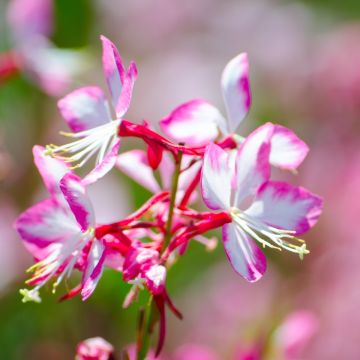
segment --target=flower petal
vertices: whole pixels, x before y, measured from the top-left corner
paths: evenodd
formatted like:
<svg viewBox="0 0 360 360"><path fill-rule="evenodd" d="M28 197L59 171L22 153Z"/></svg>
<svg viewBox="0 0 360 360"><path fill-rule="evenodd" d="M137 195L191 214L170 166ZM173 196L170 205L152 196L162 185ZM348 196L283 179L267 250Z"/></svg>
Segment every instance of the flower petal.
<svg viewBox="0 0 360 360"><path fill-rule="evenodd" d="M42 249L55 242L63 242L80 231L79 227L70 211L61 206L55 199L47 199L28 209L19 216L15 223L15 228L25 243L25 245L35 258L43 258L40 255Z"/></svg>
<svg viewBox="0 0 360 360"><path fill-rule="evenodd" d="M86 62L86 57L84 53L78 50L72 50L56 48L47 38L39 37L33 37L17 48L17 53L19 61L28 77L39 86L48 94L52 96L56 96L63 95L66 90L72 82L75 75L82 71Z"/></svg>
<svg viewBox="0 0 360 360"><path fill-rule="evenodd" d="M166 269L163 265L159 265L155 264L145 271L144 276L146 280L146 284L150 292L155 295L162 293L164 291L167 271L166 270Z"/></svg>
<svg viewBox="0 0 360 360"><path fill-rule="evenodd" d="M158 183L154 176L153 171L148 162L146 152L142 150L132 150L127 152L123 153L117 157L116 163L116 167L130 177L150 191L155 193L161 190Z"/></svg>
<svg viewBox="0 0 360 360"><path fill-rule="evenodd" d="M270 142L274 126L270 122L254 130L240 146L235 160L236 162L236 175L233 180L233 185L236 189L235 194L235 206L241 208L242 203L247 197L255 195L258 188L270 178L270 166L269 162L270 146Z"/></svg>
<svg viewBox="0 0 360 360"><path fill-rule="evenodd" d="M205 203L209 208L214 210L223 209L227 209L230 207L231 183L232 173L228 163L228 155L222 148L215 144L211 143L207 148L204 156L201 181L201 191Z"/></svg>
<svg viewBox="0 0 360 360"><path fill-rule="evenodd" d="M51 195L56 196L62 194L59 187L59 183L61 179L66 173L70 171L66 163L60 160L53 158L50 156L45 155L45 148L41 146L35 145L33 149L34 162L39 171L41 175L45 185Z"/></svg>
<svg viewBox="0 0 360 360"><path fill-rule="evenodd" d="M44 36L48 37L52 31L53 25L53 0L38 0L34 1L24 0L13 0L7 3L9 3L7 10L7 19L8 23L16 42L18 43L25 42L30 38L38 36Z"/></svg>
<svg viewBox="0 0 360 360"><path fill-rule="evenodd" d="M99 87L93 86L79 88L58 101L58 107L63 117L73 132L79 132L99 126L111 121L111 117L106 99L104 93Z"/></svg>
<svg viewBox="0 0 360 360"><path fill-rule="evenodd" d="M123 116L129 107L132 95L133 88L137 75L137 69L134 62L130 63L128 70L125 69L117 49L111 41L104 36L101 36L101 40L103 45L103 66L106 79L112 98L114 107L119 118Z"/></svg>
<svg viewBox="0 0 360 360"><path fill-rule="evenodd" d="M109 149L109 150L100 163L87 175L86 175L82 181L82 183L86 186L94 183L101 178L111 170L115 165L117 157L121 143L121 139L115 139Z"/></svg>
<svg viewBox="0 0 360 360"><path fill-rule="evenodd" d="M93 337L95 338L90 338L83 341L78 344L76 351L76 360L108 360L112 358L112 354L114 350L113 346L101 337Z"/></svg>
<svg viewBox="0 0 360 360"><path fill-rule="evenodd" d="M82 282L83 286L81 292L83 302L92 294L96 287L100 279L102 274L107 251L103 243L95 239L90 249L89 254L87 260L86 268Z"/></svg>
<svg viewBox="0 0 360 360"><path fill-rule="evenodd" d="M305 158L309 150L308 146L289 129L285 127L279 125L275 125L273 135L271 141L270 163L273 165L283 169L292 170L296 169L302 162Z"/></svg>
<svg viewBox="0 0 360 360"><path fill-rule="evenodd" d="M87 197L86 190L81 181L79 177L72 173L69 173L64 176L60 182L60 186L61 190L71 209L78 223L83 231L87 230L91 227L95 227L95 220L94 211L91 203L89 198Z"/></svg>
<svg viewBox="0 0 360 360"><path fill-rule="evenodd" d="M283 355L285 359L292 360L301 358L301 352L307 348L309 343L320 327L320 322L318 316L313 312L306 310L297 310L286 317L278 328L274 333L273 337L273 341L276 347Z"/></svg>
<svg viewBox="0 0 360 360"><path fill-rule="evenodd" d="M239 125L246 116L249 111L251 104L251 95L249 77L249 70L248 57L246 53L241 53L230 61L226 66L222 74L221 82L223 93L223 95L227 111L229 124L228 132L234 132Z"/></svg>
<svg viewBox="0 0 360 360"><path fill-rule="evenodd" d="M160 121L160 127L165 134L171 138L190 146L201 146L206 145L210 142L215 140L219 133L218 128L220 123L223 129L226 121L217 108L203 100L197 99L185 103L173 110L169 116Z"/></svg>
<svg viewBox="0 0 360 360"><path fill-rule="evenodd" d="M322 199L301 187L296 187L284 182L277 182L269 181L262 186L258 192L255 200L251 206L246 210L246 213L272 226L283 229L296 231L297 235L305 232L315 225L322 211Z"/></svg>
<svg viewBox="0 0 360 360"><path fill-rule="evenodd" d="M224 247L228 258L234 270L248 281L250 282L254 282L260 279L266 270L266 259L262 251L251 238L233 224L231 223L223 226L222 233Z"/></svg>

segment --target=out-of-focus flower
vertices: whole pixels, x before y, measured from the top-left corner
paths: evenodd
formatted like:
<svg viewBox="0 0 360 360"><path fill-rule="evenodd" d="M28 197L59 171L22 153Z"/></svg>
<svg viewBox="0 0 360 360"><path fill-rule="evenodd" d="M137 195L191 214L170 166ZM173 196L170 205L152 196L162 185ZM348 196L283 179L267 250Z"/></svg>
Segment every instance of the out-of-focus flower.
<svg viewBox="0 0 360 360"><path fill-rule="evenodd" d="M299 310L290 314L275 331L272 342L276 352L283 358L287 360L292 360L299 359L301 352L312 338L318 329L319 323L318 319L312 312L304 310Z"/></svg>
<svg viewBox="0 0 360 360"><path fill-rule="evenodd" d="M26 75L42 88L48 95L58 95L64 92L71 82L74 75L81 71L84 65L84 55L77 51L57 48L50 42L49 37L53 29L53 0L12 0L9 4L7 13L8 23L12 33L14 45L12 52L12 57L15 61L14 66L25 71Z"/></svg>
<svg viewBox="0 0 360 360"><path fill-rule="evenodd" d="M287 250L298 254L301 258L308 253L305 242L294 236L304 233L315 224L321 212L322 200L301 187L294 187L286 183L270 181L270 171L269 156L271 148L271 138L275 126L271 124L267 124L252 132L241 145L232 163L228 154L216 144L210 144L205 153L201 185L203 198L207 206L214 210L225 210L231 215L232 223L223 225L223 242L228 257L235 271L249 281L256 281L262 276L266 269L266 259L262 252L255 244L254 240L258 241L263 247L267 246L271 248Z"/></svg>
<svg viewBox="0 0 360 360"><path fill-rule="evenodd" d="M196 344L187 343L177 348L175 352L171 358L173 360L218 360L219 358L210 348Z"/></svg>
<svg viewBox="0 0 360 360"><path fill-rule="evenodd" d="M111 360L114 349L112 345L101 337L93 337L95 338L90 338L83 341L78 344L75 359L78 360Z"/></svg>
<svg viewBox="0 0 360 360"><path fill-rule="evenodd" d="M132 344L130 345L128 345L125 350L127 355L128 355L130 360L137 360L136 344ZM146 356L146 359L149 360L169 360L168 358L163 356L162 354L156 357L155 356L155 351L154 353L153 349L149 349L149 351Z"/></svg>
<svg viewBox="0 0 360 360"><path fill-rule="evenodd" d="M97 153L95 167L83 180L84 184L93 183L106 174L114 166L120 145L120 140L117 134L122 118L130 105L133 87L137 74L136 64L132 62L126 71L124 67L117 49L111 41L102 36L103 52L103 68L112 99L112 103L116 113L116 120L112 119L109 106L101 89L94 86L77 89L62 99L58 103L59 110L73 132L62 134L76 140L63 146L47 145L47 154L70 163L75 163L74 168L81 167Z"/></svg>
<svg viewBox="0 0 360 360"><path fill-rule="evenodd" d="M53 29L53 0L30 0L26 1L22 0L11 0L9 3L7 17L12 30L12 34L17 43L22 43L36 36L42 36L49 37Z"/></svg>
<svg viewBox="0 0 360 360"><path fill-rule="evenodd" d="M64 278L70 275L75 266L79 266L84 253L86 258L82 266L84 272L81 288L83 299L87 298L93 291L101 275L102 268L105 258L105 250L102 242L94 239L95 223L94 213L91 203L86 194L85 188L78 177L70 172L67 166L60 161L44 155L44 148L37 145L34 149L35 162L51 197L35 205L23 213L16 221L16 228L23 239L26 247L38 262L30 270L35 272L31 279L26 282L35 288L30 290L24 289L20 291L24 297L23 301L41 301L38 290L50 280L55 277L54 290Z"/></svg>

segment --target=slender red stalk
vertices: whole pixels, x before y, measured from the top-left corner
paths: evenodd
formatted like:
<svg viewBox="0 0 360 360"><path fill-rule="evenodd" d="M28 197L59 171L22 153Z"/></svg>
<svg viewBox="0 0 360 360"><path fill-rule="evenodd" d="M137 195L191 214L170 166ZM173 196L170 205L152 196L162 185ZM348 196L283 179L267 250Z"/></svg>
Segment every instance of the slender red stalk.
<svg viewBox="0 0 360 360"><path fill-rule="evenodd" d="M200 181L201 177L201 170L199 170L192 182L191 182L184 195L180 203L179 207L180 209L185 208L189 201L192 194L196 188Z"/></svg>
<svg viewBox="0 0 360 360"><path fill-rule="evenodd" d="M182 145L178 145L173 143L164 137L160 135L146 126L138 124L135 124L127 120L123 120L119 127L118 135L121 137L136 137L140 138L144 141L150 146L159 146L170 152L177 158L180 151L184 154L191 155L198 155L203 156L206 147L189 147Z"/></svg>
<svg viewBox="0 0 360 360"><path fill-rule="evenodd" d="M208 217L192 225L190 225L178 234L170 244L168 250L164 256L165 257L177 247L184 243L185 241L189 240L197 235L199 235L222 226L232 221L232 219L227 212L219 212L221 213L213 214L209 213Z"/></svg>
<svg viewBox="0 0 360 360"><path fill-rule="evenodd" d="M165 306L163 297L161 295L159 296L154 296L154 300L159 312L160 317L159 322L159 334L157 346L155 353L155 357L157 357L160 353L163 347L165 341L166 327L166 323Z"/></svg>
<svg viewBox="0 0 360 360"><path fill-rule="evenodd" d="M80 284L74 288L69 291L58 300L61 302L67 300L75 296L80 293L82 289L82 285Z"/></svg>
<svg viewBox="0 0 360 360"><path fill-rule="evenodd" d="M151 198L136 211L132 214L118 222L98 226L95 231L95 236L99 239L106 235L106 234L113 233L124 230L124 227L128 226L131 223L135 221L145 214L151 207L160 202L166 200L169 196L169 192L162 192L157 194Z"/></svg>

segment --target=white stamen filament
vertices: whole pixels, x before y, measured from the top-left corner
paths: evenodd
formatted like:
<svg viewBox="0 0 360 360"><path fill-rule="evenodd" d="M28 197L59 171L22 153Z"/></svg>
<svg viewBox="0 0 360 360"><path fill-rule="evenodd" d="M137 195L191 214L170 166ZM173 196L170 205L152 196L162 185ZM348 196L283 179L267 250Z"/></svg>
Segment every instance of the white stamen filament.
<svg viewBox="0 0 360 360"><path fill-rule="evenodd" d="M102 162L107 152L112 146L117 137L117 129L120 123L120 120L115 120L100 126L87 130L75 133L69 133L61 132L62 135L77 139L75 141L59 146L52 144L46 146L45 155L49 155L69 163L76 163L71 169L82 167L97 151L98 153L95 163L97 165Z"/></svg>
<svg viewBox="0 0 360 360"><path fill-rule="evenodd" d="M294 237L295 231L276 228L254 218L236 208L231 208L230 214L234 222L246 233L255 240L262 244L264 248L267 246L279 250L285 249L290 252L297 253L302 260L304 255L309 253L309 251L306 247L306 243L301 239ZM296 242L302 244L297 246Z"/></svg>
<svg viewBox="0 0 360 360"><path fill-rule="evenodd" d="M64 263L68 262L58 277L53 285L53 293L55 293L56 289L65 277L69 278L76 263L83 250L88 243L94 236L94 230L90 227L86 232L78 234L69 239L65 245L55 250L47 257L43 260L37 263L28 269L28 272L33 271L35 272L34 276L29 281L39 277L45 276L45 278L31 290L27 289L21 289L20 292L23 296L23 302L30 301L40 302L39 290L53 277Z"/></svg>

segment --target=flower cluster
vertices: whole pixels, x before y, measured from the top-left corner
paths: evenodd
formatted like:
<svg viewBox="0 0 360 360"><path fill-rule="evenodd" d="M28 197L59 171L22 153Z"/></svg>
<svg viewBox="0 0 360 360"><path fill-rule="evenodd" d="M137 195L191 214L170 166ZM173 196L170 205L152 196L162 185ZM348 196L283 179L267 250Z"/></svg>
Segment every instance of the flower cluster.
<svg viewBox="0 0 360 360"><path fill-rule="evenodd" d="M159 316L141 316L137 353L146 353L144 337L159 318L159 338L156 353L160 352L165 338L165 307L181 319L181 315L172 302L166 288L167 269L186 251L191 240L197 241L212 249L216 240L206 234L210 230L222 228L222 239L227 257L236 272L250 282L259 280L266 270L266 259L260 247L291 251L301 258L309 252L304 241L298 237L315 224L321 212L322 200L305 189L271 179L271 166L294 172L308 153L308 146L290 130L282 126L266 123L246 137L241 137L234 132L247 114L251 104L247 54L241 54L229 62L223 71L221 84L227 111L227 118L223 117L217 108L203 100L193 100L178 107L168 116L160 121L160 126L166 137L156 132L148 122L134 123L123 118L130 105L137 70L134 62L126 69L114 44L102 35L104 73L111 97L111 107L100 87L93 86L83 87L72 92L58 102L59 110L72 131L62 134L72 140L64 145L35 146L33 150L35 162L50 196L24 212L17 220L16 227L27 248L37 261L29 270L34 273L26 283L33 288L21 290L23 301L41 301L39 291L46 283L53 282L53 290L76 269L82 273L80 284L63 295L62 300L80 294L84 301L93 293L104 269L109 267L122 272L123 280L132 285L124 303L125 307L131 304L144 288L150 293L148 312L157 312ZM152 197L135 212L113 223L98 224L91 201L87 194L87 188L107 174L114 166L154 193ZM121 142L126 137L141 139L146 147L119 153ZM199 198L199 188L203 199L210 211L198 210L195 203ZM93 164L85 176L79 177L74 171L88 166Z"/></svg>

